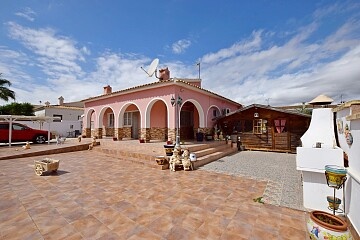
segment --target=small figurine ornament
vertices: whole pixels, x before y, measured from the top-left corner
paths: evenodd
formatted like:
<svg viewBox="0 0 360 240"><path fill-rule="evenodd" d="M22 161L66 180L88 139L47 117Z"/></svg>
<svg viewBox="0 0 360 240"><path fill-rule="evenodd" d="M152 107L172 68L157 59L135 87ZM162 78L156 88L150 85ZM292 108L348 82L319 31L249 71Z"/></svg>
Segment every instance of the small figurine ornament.
<svg viewBox="0 0 360 240"><path fill-rule="evenodd" d="M27 141L24 147L23 145L22 147L24 150L31 149L30 145L31 144Z"/></svg>
<svg viewBox="0 0 360 240"><path fill-rule="evenodd" d="M182 163L185 171L191 170L190 169L191 164L190 157L190 153L188 149L185 149L183 152L182 158L183 156Z"/></svg>
<svg viewBox="0 0 360 240"><path fill-rule="evenodd" d="M181 161L178 148L175 148L173 152L173 154L170 158L169 162L170 168L171 171L175 171L175 166L181 164Z"/></svg>

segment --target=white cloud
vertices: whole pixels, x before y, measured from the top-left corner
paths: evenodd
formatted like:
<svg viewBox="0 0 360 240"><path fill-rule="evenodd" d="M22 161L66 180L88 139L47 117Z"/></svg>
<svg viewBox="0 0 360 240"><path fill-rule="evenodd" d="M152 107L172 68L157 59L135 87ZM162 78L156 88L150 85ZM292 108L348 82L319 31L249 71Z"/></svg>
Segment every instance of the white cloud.
<svg viewBox="0 0 360 240"><path fill-rule="evenodd" d="M189 47L190 47L191 43L191 41L187 39L182 39L172 44L172 49L173 53L177 54L181 54L182 53Z"/></svg>
<svg viewBox="0 0 360 240"><path fill-rule="evenodd" d="M321 20L331 13L337 10L335 6L328 9L315 13L313 22L289 32L276 32L265 29L253 31L246 39L238 41L232 45L207 54L201 57L201 70L202 86L207 89L246 105L254 103L267 104L266 98L272 106L301 103L309 101L320 94L327 94L339 103L341 94L344 100L360 99L360 35L360 21L352 17L333 32L327 32L325 36L321 36L323 24ZM26 101L36 103L40 100L55 103L60 95L64 96L65 101L75 101L102 94L103 87L109 83L115 91L151 82L157 81L154 77L150 78L140 69L141 65L145 70L152 60L145 56L115 52L108 50L97 56L91 56L91 50L85 46L78 46L76 41L65 36L61 36L51 29L32 29L10 22L8 25L11 37L24 45L28 51L16 51L0 46L0 71L14 81L12 87L19 97L17 101ZM179 61L161 62L159 68L169 67L171 77L186 78L196 78L198 74L198 69L195 63L190 65ZM25 74L24 66L40 67L45 74L45 84L35 84L34 77ZM176 53L182 53L193 44L189 40L184 39L172 44L172 50ZM87 61L95 65L85 72L82 67L87 57ZM346 7L340 10L346 12Z"/></svg>
<svg viewBox="0 0 360 240"><path fill-rule="evenodd" d="M207 54L203 57L201 61L205 63L218 62L224 59L230 58L242 53L245 54L249 52L257 50L261 43L261 36L262 32L261 30L259 31L253 31L249 39L236 43L229 48L226 48L222 49L215 53L211 53Z"/></svg>
<svg viewBox="0 0 360 240"><path fill-rule="evenodd" d="M360 67L360 40L356 33L359 33L360 28L356 21L350 20L344 24L336 31L330 34L322 41L311 42L311 37L321 26L313 23L296 31L298 32L281 45L271 45L267 48L266 44L273 41L268 35L260 34L255 38L254 34L247 40L203 57L202 69L204 82L203 86L222 95L246 105L254 103L266 104L266 99L270 97L270 104L275 106L307 102L320 94L327 94L339 102L341 94L348 99L360 98ZM244 52L241 46L251 46Z"/></svg>
<svg viewBox="0 0 360 240"><path fill-rule="evenodd" d="M31 8L27 7L22 10L24 11L19 12L17 12L14 14L20 17L24 18L32 22L35 20L36 13L31 9Z"/></svg>
<svg viewBox="0 0 360 240"><path fill-rule="evenodd" d="M27 28L13 22L9 22L7 25L9 26L10 37L21 42L26 48L32 52L37 60L39 65L47 75L56 76L71 73L77 75L82 74L82 70L78 62L83 62L85 59L82 53L84 50L76 47L76 42L75 42L69 38L62 36L58 36L55 31L49 28L43 29L35 29Z"/></svg>

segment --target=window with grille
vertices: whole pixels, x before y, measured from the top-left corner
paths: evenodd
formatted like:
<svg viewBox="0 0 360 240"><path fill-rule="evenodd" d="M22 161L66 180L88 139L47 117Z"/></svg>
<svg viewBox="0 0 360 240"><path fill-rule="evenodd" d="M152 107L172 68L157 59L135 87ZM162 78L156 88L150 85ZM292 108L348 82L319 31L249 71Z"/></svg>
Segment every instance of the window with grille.
<svg viewBox="0 0 360 240"><path fill-rule="evenodd" d="M114 126L114 114L113 113L109 113L108 116L108 127L113 128Z"/></svg>
<svg viewBox="0 0 360 240"><path fill-rule="evenodd" d="M263 119L254 119L253 122L253 133L256 134L263 134L267 133L267 120Z"/></svg>
<svg viewBox="0 0 360 240"><path fill-rule="evenodd" d="M124 115L124 126L131 126L132 124L132 112L125 112Z"/></svg>

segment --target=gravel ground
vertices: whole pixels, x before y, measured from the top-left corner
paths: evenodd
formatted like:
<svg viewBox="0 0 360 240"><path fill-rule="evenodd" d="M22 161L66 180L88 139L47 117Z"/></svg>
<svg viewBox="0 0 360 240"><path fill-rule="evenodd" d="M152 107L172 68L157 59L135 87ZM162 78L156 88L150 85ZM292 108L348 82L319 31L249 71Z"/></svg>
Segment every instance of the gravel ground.
<svg viewBox="0 0 360 240"><path fill-rule="evenodd" d="M198 169L223 173L231 175L235 175L268 182L263 197L264 202L275 205L287 207L300 210L304 210L302 197L303 195L302 189L301 172L296 170L296 155L294 154L252 151L243 151L230 156L225 157L201 167Z"/></svg>

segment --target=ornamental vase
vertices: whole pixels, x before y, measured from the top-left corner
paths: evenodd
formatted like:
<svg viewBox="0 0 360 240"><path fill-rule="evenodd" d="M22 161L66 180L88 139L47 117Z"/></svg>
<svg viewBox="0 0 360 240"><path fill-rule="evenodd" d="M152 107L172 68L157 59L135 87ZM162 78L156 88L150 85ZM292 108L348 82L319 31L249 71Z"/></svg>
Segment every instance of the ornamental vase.
<svg viewBox="0 0 360 240"><path fill-rule="evenodd" d="M310 239L316 240L319 239L337 239L348 240L352 239L350 232L348 228L348 224L343 220L341 218L326 212L320 211L312 211L307 222L307 229L309 233Z"/></svg>

